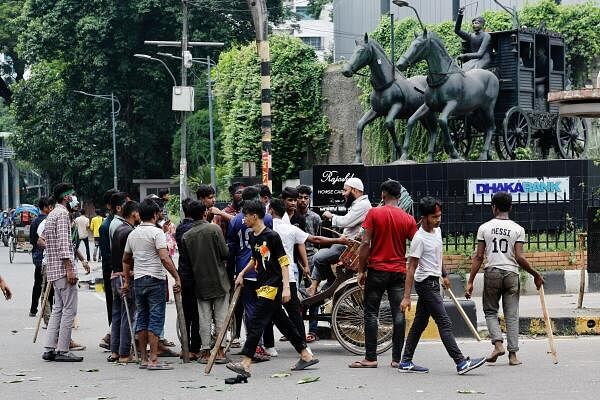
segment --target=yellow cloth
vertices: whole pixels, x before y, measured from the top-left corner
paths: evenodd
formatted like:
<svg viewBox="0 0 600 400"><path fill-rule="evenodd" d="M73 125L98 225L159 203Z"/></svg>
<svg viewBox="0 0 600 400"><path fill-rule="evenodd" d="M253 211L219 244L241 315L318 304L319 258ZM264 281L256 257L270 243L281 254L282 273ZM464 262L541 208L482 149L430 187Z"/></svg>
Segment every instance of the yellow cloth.
<svg viewBox="0 0 600 400"><path fill-rule="evenodd" d="M260 297L266 298L272 300L274 300L277 294L278 288L276 287L266 285L260 287L256 290L257 296Z"/></svg>
<svg viewBox="0 0 600 400"><path fill-rule="evenodd" d="M99 229L100 227L103 222L104 218L101 216L95 215L97 216L93 217L90 223L90 229L93 233L94 238L99 238Z"/></svg>

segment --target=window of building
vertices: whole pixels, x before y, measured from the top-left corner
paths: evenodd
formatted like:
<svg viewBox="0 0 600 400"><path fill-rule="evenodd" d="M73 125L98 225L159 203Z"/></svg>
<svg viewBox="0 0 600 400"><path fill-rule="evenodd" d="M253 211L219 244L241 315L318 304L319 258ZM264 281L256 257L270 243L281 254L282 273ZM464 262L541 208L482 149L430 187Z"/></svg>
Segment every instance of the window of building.
<svg viewBox="0 0 600 400"><path fill-rule="evenodd" d="M312 47L316 50L321 50L323 49L322 44L322 38L320 37L301 37L301 40L306 44Z"/></svg>
<svg viewBox="0 0 600 400"><path fill-rule="evenodd" d="M310 14L309 7L307 6L296 6L296 11L295 11L299 19L304 20L312 20L315 18Z"/></svg>

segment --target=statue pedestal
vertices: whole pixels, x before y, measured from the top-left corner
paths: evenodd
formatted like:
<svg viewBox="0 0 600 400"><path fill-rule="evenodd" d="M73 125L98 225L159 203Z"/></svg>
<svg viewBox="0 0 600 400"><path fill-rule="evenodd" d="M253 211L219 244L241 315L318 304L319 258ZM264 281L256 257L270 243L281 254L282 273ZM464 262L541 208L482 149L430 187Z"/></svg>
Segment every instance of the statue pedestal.
<svg viewBox="0 0 600 400"><path fill-rule="evenodd" d="M429 195L437 197L444 203L442 220L447 232L475 232L480 224L492 217L489 201L494 192L507 191L513 194L513 207L512 218L523 225L527 231L564 229L573 225L580 227L585 226L586 212L594 190L600 186L600 168L590 160L545 160L517 161L505 161L469 162L403 164L376 166L352 165L315 165L312 171L302 171L300 183L313 185L313 206L329 206L342 203L342 190L345 179L352 176L362 178L366 193L373 204L380 202L380 184L388 179L398 180L409 192L416 205L423 196Z"/></svg>

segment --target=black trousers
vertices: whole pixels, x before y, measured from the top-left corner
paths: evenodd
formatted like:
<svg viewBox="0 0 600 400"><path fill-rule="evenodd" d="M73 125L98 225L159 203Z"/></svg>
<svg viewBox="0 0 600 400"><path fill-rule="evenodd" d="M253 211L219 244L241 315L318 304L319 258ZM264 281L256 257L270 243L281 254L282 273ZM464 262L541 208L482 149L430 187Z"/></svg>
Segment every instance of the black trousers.
<svg viewBox="0 0 600 400"><path fill-rule="evenodd" d="M112 322L112 297L111 278L112 266L111 261L109 256L107 261L104 257L102 260L102 268L104 289L106 301L107 314L109 327Z"/></svg>
<svg viewBox="0 0 600 400"><path fill-rule="evenodd" d="M34 264L35 269L34 272L34 283L32 291L32 296L31 300L30 313L33 314L37 314L39 302L42 291L42 285L43 281L42 268L41 262L38 264Z"/></svg>
<svg viewBox="0 0 600 400"><path fill-rule="evenodd" d="M283 304L283 307L287 313L289 318L292 322L301 336L305 338L306 337L304 321L300 306L300 302L297 289L297 283L293 282L290 282L290 287L291 297L289 302ZM273 323L270 323L265 330L263 337L265 347L274 347L273 332ZM272 340L273 345L270 345Z"/></svg>
<svg viewBox="0 0 600 400"><path fill-rule="evenodd" d="M445 309L440 291L439 277L431 276L420 282L415 282L415 289L418 295L418 300L415 313L415 318L408 334L402 359L402 361L412 361L413 355L422 333L428 325L430 315L436 323L442 341L449 355L457 364L462 361L464 357L457 344L452 331L452 323Z"/></svg>
<svg viewBox="0 0 600 400"><path fill-rule="evenodd" d="M246 327L247 336L241 354L248 357L253 357L257 346L263 333L271 320L277 327L288 339L298 353L301 353L306 347L305 337L300 335L294 324L285 312L281 304L281 288L279 288L277 295L273 300L267 299L263 297L258 297L255 310Z"/></svg>
<svg viewBox="0 0 600 400"><path fill-rule="evenodd" d="M188 340L189 351L193 353L199 353L200 351L201 341L199 331L199 316L197 299L193 282L183 281L181 290L182 302Z"/></svg>
<svg viewBox="0 0 600 400"><path fill-rule="evenodd" d="M80 239L77 248L79 249L81 242L84 242L85 247L86 251L86 257L87 261L90 261L90 251L89 242L89 238L82 238L84 239Z"/></svg>

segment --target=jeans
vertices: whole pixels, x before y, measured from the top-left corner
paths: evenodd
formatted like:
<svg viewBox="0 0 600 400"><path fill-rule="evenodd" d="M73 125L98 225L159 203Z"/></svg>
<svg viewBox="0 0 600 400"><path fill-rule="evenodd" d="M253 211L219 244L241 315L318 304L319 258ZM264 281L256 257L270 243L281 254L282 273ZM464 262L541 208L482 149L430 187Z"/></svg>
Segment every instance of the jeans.
<svg viewBox="0 0 600 400"><path fill-rule="evenodd" d="M502 307L506 324L507 348L509 352L517 352L519 349L518 345L519 323L519 306L520 286L519 275L513 272L494 268L484 270L483 308L487 326L492 342L502 341L502 332L498 321L499 301L502 297Z"/></svg>
<svg viewBox="0 0 600 400"><path fill-rule="evenodd" d="M311 276L312 280L324 280L333 281L335 278L330 265L338 262L339 258L346 248L346 246L338 244L334 244L329 248L320 250L314 257L314 265Z"/></svg>
<svg viewBox="0 0 600 400"><path fill-rule="evenodd" d="M418 300L415 313L415 318L408 334L402 359L403 362L407 362L412 361L415 349L423 332L428 324L430 315L436 323L442 341L448 353L457 365L464 358L457 344L452 331L452 323L445 309L442 297L440 293L440 288L439 277L431 276L420 282L415 282L415 289L418 295Z"/></svg>
<svg viewBox="0 0 600 400"><path fill-rule="evenodd" d="M183 280L181 293L184 316L188 338L189 351L193 353L198 353L200 350L200 343L201 343L199 331L200 330L199 321L198 305L193 281Z"/></svg>
<svg viewBox="0 0 600 400"><path fill-rule="evenodd" d="M215 334L218 335L223 328L223 324L226 317L229 305L229 292L226 295L208 300L202 300L198 299L198 306L199 318L200 334L202 345L202 350L211 350L211 327L214 314Z"/></svg>
<svg viewBox="0 0 600 400"><path fill-rule="evenodd" d="M125 307L126 303L129 308L129 314L131 318L135 313L135 303L133 291L130 290L128 294L124 299L121 294L121 288L122 284L121 277L116 277L111 280L111 284L113 296L113 306L110 348L113 353L117 353L122 357L126 357L130 355L131 343L131 332L129 328L129 323L132 323L128 319L127 311Z"/></svg>
<svg viewBox="0 0 600 400"><path fill-rule="evenodd" d="M101 261L101 253L99 250L99 246L100 240L99 242L99 237L95 237L94 240L94 249L93 256L94 260Z"/></svg>
<svg viewBox="0 0 600 400"><path fill-rule="evenodd" d="M150 276L144 276L134 280L136 309L137 309L136 333L142 331L150 331L156 336L160 337L164 327L166 304L165 285L165 280L155 278Z"/></svg>
<svg viewBox="0 0 600 400"><path fill-rule="evenodd" d="M281 286L274 300L267 299L263 297L257 297L254 312L250 318L246 326L247 336L241 354L248 357L253 357L257 346L263 333L269 322L273 321L281 333L286 336L297 352L300 353L306 348L305 337L301 336L292 322L286 314L281 305Z"/></svg>
<svg viewBox="0 0 600 400"><path fill-rule="evenodd" d="M404 293L405 274L400 272L390 272L368 269L365 285L364 294L365 353L365 359L369 361L377 361L377 352L378 320L381 301L383 294L387 291L389 301L393 319L392 354L392 361L397 362L400 360L404 341L405 325L404 313L400 311L400 306Z"/></svg>
<svg viewBox="0 0 600 400"><path fill-rule="evenodd" d="M38 310L38 306L40 298L42 291L42 283L43 279L42 270L42 266L41 262L34 264L35 269L34 272L34 283L32 291L32 296L31 300L30 313L33 314L37 314Z"/></svg>
<svg viewBox="0 0 600 400"><path fill-rule="evenodd" d="M89 239L87 238L82 238L81 240L80 238L77 248L78 250L81 243L83 241L85 246L86 252L87 261L90 261L90 256Z"/></svg>
<svg viewBox="0 0 600 400"><path fill-rule="evenodd" d="M71 339L71 334L75 317L77 313L78 297L78 288L77 284L71 285L67 282L67 278L64 277L53 282L54 294L54 303L52 309L52 313L48 324L46 349L56 349L57 352L68 352Z"/></svg>

